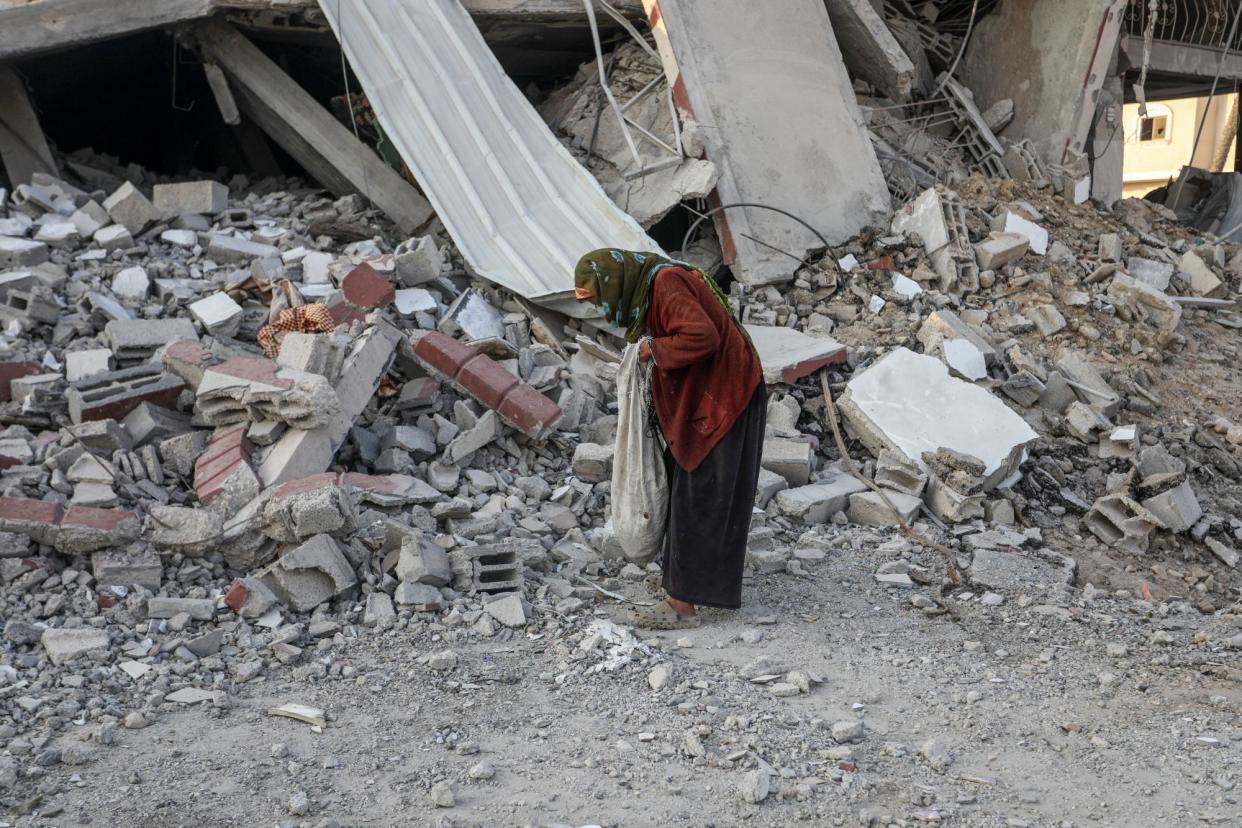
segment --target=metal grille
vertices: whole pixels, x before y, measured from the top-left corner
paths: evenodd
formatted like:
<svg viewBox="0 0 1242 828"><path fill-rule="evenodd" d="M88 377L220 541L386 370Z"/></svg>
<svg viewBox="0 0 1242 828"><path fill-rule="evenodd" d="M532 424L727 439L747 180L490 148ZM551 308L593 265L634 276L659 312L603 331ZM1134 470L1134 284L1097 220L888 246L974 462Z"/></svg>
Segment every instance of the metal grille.
<svg viewBox="0 0 1242 828"><path fill-rule="evenodd" d="M1127 34L1142 38L1150 25L1155 40L1218 48L1223 46L1233 19L1242 0L1129 0L1123 23ZM1231 50L1242 48L1242 28L1235 35Z"/></svg>

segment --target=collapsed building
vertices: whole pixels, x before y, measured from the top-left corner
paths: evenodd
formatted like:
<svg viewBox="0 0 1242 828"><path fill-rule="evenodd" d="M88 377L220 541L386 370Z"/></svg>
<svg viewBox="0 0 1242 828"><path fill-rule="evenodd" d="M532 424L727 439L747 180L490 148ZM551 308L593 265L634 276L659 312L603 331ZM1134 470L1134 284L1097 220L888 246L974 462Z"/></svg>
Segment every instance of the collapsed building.
<svg viewBox="0 0 1242 828"><path fill-rule="evenodd" d="M1123 566L1177 563L1181 589L1206 614L1236 601L1242 522L1242 415L1204 387L1236 381L1242 251L1228 230L1232 173L1186 171L1164 200L1121 200L1120 149L1112 139L1124 100L1186 93L1242 71L1223 33L1148 14L1146 2L1035 0L797 0L763 16L742 0L576 2L544 0L430 0L420 3L205 0L0 3L0 312L4 325L0 386L0 584L6 595L5 660L43 652L56 666L101 656L137 681L159 661L208 662L225 641L216 621L241 620L249 647L225 669L187 668L171 690L190 698L259 676L265 658L297 664L314 637L289 619L346 617L371 627L429 614L485 637L526 626L542 604L570 616L594 605L591 577L626 568L607 524L620 338L571 296L573 263L599 246L663 250L703 267L728 285L773 389L749 564L756 572L799 572L805 563L791 552L846 524L888 527L943 546L974 589L960 600L998 600L1023 577L1073 581L1072 547L1092 543ZM18 734L38 727L38 718L0 699ZM895 588L912 585L909 566L894 565L875 576ZM150 630L178 644L151 651Z"/></svg>

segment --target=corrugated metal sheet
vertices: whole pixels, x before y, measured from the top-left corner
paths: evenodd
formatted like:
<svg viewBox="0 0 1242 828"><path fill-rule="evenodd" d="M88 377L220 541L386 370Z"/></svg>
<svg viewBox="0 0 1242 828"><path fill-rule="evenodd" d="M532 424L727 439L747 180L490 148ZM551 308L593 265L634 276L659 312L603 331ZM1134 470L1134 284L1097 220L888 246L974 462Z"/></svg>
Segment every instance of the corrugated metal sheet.
<svg viewBox="0 0 1242 828"><path fill-rule="evenodd" d="M555 298L572 288L572 269L583 252L602 247L659 250L637 223L608 198L593 177L568 153L503 70L458 0L319 0L385 130L416 177L467 262L478 275L534 300Z"/></svg>

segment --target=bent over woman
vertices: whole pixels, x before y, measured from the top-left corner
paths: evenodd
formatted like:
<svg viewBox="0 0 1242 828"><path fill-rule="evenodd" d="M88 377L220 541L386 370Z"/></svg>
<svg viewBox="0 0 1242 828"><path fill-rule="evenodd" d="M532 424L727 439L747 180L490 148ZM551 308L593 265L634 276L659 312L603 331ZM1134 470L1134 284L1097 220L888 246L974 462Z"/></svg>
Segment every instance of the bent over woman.
<svg viewBox="0 0 1242 828"><path fill-rule="evenodd" d="M633 623L655 629L697 625L696 605L735 609L740 606L742 574L764 438L767 393L756 351L718 285L708 275L690 265L650 253L603 249L584 255L575 269L576 297L599 306L608 320L625 330L627 341L639 343L639 359L654 362L652 392L657 418L668 447L670 499L662 569L666 601L633 612Z"/></svg>

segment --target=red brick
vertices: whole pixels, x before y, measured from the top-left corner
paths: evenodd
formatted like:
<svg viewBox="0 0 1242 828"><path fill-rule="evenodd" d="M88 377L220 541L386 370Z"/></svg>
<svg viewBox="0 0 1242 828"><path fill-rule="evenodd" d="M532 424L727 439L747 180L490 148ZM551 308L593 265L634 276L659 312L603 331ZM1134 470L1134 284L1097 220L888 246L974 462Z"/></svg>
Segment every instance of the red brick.
<svg viewBox="0 0 1242 828"><path fill-rule="evenodd" d="M474 349L450 337L438 332L432 332L421 337L414 345L414 354L432 370L450 379L456 378L462 367L478 354Z"/></svg>
<svg viewBox="0 0 1242 828"><path fill-rule="evenodd" d="M517 377L487 356L479 354L464 365L456 378L456 382L479 401L490 408L497 409L507 393L520 383Z"/></svg>
<svg viewBox="0 0 1242 828"><path fill-rule="evenodd" d="M230 474L238 465L247 463L247 459L241 449L235 448L216 455L205 463L202 457L196 465L194 476L194 488L199 494L201 499L205 499L202 488L213 482L220 482Z"/></svg>
<svg viewBox="0 0 1242 828"><path fill-rule="evenodd" d="M63 514L62 506L54 502L37 500L28 498L0 497L0 521L20 521L44 523L50 526L58 525Z"/></svg>
<svg viewBox="0 0 1242 828"><path fill-rule="evenodd" d="M240 580L234 580L223 597L226 605L236 613L240 613L241 609L244 605L248 597L249 591Z"/></svg>
<svg viewBox="0 0 1242 828"><path fill-rule="evenodd" d="M13 379L40 373L44 370L38 363L28 362L0 362L0 402L6 402L11 401L11 383Z"/></svg>
<svg viewBox="0 0 1242 828"><path fill-rule="evenodd" d="M61 527L70 526L111 531L125 521L137 519L135 514L126 510L75 506L69 506L60 522Z"/></svg>
<svg viewBox="0 0 1242 828"><path fill-rule="evenodd" d="M369 310L386 306L395 301L395 290L392 284L381 276L370 264L364 262L349 272L342 282L342 290L346 300L356 306Z"/></svg>
<svg viewBox="0 0 1242 828"><path fill-rule="evenodd" d="M353 306L344 300L340 300L328 306L329 313L335 325L350 324L365 320L365 314L359 309Z"/></svg>
<svg viewBox="0 0 1242 828"><path fill-rule="evenodd" d="M562 416L561 408L531 386L522 383L508 393L496 411L501 417L528 436L539 437L555 426Z"/></svg>

